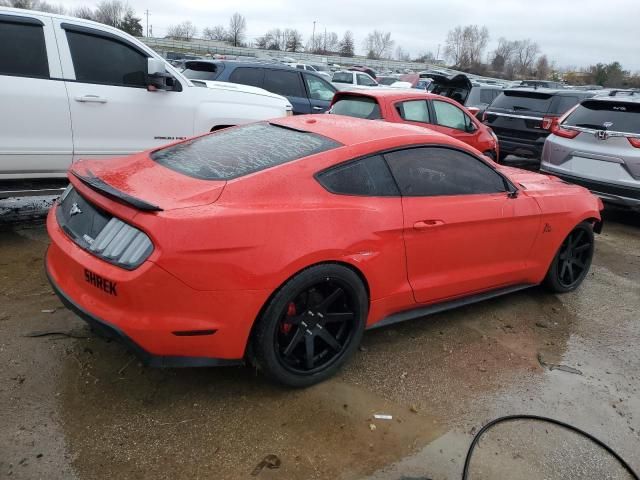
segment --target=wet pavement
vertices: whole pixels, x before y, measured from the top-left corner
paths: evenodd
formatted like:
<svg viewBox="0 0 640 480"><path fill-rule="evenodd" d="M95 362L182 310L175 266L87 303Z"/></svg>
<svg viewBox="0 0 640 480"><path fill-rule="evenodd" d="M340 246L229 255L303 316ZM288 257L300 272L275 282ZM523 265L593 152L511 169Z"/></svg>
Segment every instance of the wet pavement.
<svg viewBox="0 0 640 480"><path fill-rule="evenodd" d="M458 479L473 435L492 418L514 414L543 414L570 423L602 439L640 472L640 216L625 212L609 212L603 235L598 236L594 266L581 289L560 297L535 288L454 311L366 333L360 350L335 379L305 390L289 390L272 385L250 368L159 370L145 368L120 346L94 337L79 319L64 308L49 289L42 266L48 240L42 224L0 223L0 387L0 478L92 479L96 478L171 479ZM471 465L471 478L547 479L574 478L627 478L608 455L579 436L546 424L521 421L494 427L481 442ZM392 420L374 419L375 414L392 415ZM267 455L276 455L257 469Z"/></svg>

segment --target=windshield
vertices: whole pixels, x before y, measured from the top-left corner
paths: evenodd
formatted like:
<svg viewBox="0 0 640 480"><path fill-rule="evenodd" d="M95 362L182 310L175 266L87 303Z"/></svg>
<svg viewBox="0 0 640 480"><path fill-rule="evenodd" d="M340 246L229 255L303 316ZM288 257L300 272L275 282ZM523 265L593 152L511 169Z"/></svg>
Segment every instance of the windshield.
<svg viewBox="0 0 640 480"><path fill-rule="evenodd" d="M351 84L353 81L353 76L351 73L345 72L335 72L332 78L332 81L338 83L344 83Z"/></svg>
<svg viewBox="0 0 640 480"><path fill-rule="evenodd" d="M339 143L324 136L295 130L269 123L258 123L224 130L154 151L150 156L154 161L170 169L191 177L207 180L228 180L338 147Z"/></svg>
<svg viewBox="0 0 640 480"><path fill-rule="evenodd" d="M353 97L342 98L333 105L331 109L331 113L341 115L373 120L382 118L379 105L375 99L367 97L351 96Z"/></svg>
<svg viewBox="0 0 640 480"><path fill-rule="evenodd" d="M589 100L584 102L579 106L568 117L563 124L573 126L637 134L640 134L640 104L632 103L625 103L606 101Z"/></svg>
<svg viewBox="0 0 640 480"><path fill-rule="evenodd" d="M495 108L517 111L530 111L544 113L548 112L553 96L549 94L534 92L512 91L514 92L504 92L495 99L490 107Z"/></svg>

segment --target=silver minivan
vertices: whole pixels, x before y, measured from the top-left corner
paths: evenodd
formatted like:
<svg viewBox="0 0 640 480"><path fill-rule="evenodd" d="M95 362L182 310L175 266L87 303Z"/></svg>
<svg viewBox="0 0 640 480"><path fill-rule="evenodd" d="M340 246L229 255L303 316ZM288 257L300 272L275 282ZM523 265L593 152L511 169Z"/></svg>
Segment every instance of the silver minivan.
<svg viewBox="0 0 640 480"><path fill-rule="evenodd" d="M613 91L606 96L598 96L584 101L552 125L552 134L547 137L542 154L541 171L552 174L569 182L584 186L608 202L640 210L640 91Z"/></svg>

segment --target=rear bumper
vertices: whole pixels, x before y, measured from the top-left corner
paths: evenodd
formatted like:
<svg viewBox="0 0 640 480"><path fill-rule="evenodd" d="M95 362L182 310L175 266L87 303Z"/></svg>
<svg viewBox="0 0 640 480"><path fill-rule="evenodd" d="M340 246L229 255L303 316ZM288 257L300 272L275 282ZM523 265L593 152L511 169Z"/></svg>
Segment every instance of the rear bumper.
<svg viewBox="0 0 640 480"><path fill-rule="evenodd" d="M46 257L46 271L53 288L64 304L93 327L97 332L121 342L146 363L153 366L172 367L232 365L242 363L252 326L269 294L264 290L212 291L195 290L149 260L131 272L110 264L90 254L77 245L62 231L57 223L54 206L50 211L47 221L47 228L51 241ZM113 286L113 290L96 287L93 275Z"/></svg>
<svg viewBox="0 0 640 480"><path fill-rule="evenodd" d="M548 165L543 163L540 170L541 172L550 174L562 179L570 183L582 186L586 188L606 202L618 205L636 210L640 210L640 188L635 188L596 181L570 175L557 171Z"/></svg>

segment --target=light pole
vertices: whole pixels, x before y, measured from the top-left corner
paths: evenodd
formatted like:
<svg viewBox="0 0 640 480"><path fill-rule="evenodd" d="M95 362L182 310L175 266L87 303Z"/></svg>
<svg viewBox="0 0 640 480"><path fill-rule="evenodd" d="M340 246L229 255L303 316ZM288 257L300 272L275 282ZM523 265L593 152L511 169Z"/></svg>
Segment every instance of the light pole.
<svg viewBox="0 0 640 480"><path fill-rule="evenodd" d="M145 9L146 21L146 36L149 37L149 13L150 13L148 9L146 11Z"/></svg>
<svg viewBox="0 0 640 480"><path fill-rule="evenodd" d="M316 21L313 21L313 25L312 40L312 50L315 50L315 33Z"/></svg>

